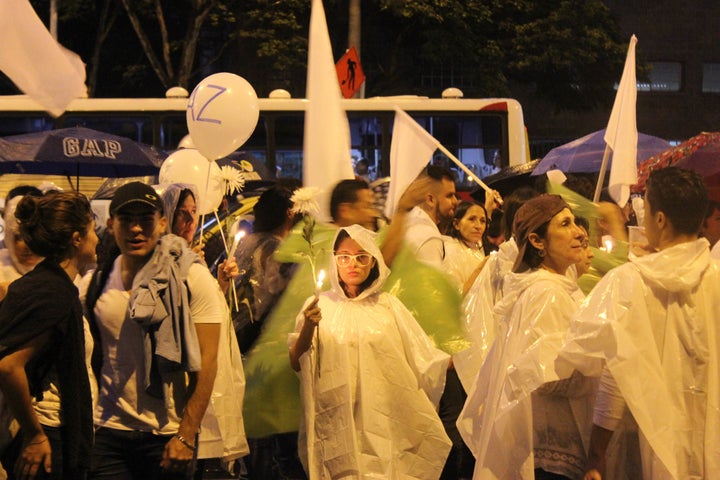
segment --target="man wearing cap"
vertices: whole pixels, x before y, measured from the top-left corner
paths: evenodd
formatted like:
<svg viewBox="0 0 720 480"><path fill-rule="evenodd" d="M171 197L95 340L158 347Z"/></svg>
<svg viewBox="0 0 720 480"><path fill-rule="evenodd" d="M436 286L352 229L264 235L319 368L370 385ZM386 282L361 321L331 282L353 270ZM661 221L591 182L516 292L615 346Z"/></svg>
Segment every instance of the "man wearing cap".
<svg viewBox="0 0 720 480"><path fill-rule="evenodd" d="M120 254L97 278L102 278L94 304L89 306L98 355L94 356L93 368L99 381L99 396L94 420L97 428L92 461L92 478L175 479L189 478L193 471L198 429L209 402L217 368L217 352L221 323L224 319L223 299L215 280L181 238L170 234L163 236L167 223L160 198L153 188L138 181L119 187L111 203L108 230L115 238Z"/></svg>
<svg viewBox="0 0 720 480"><path fill-rule="evenodd" d="M599 479L605 474L605 450L624 413L629 410L638 425L644 479L689 479L712 478L720 471L720 408L720 387L718 372L720 368L720 331L718 320L720 309L720 264L710 258L707 238L698 238L708 199L701 177L692 171L671 167L652 172L647 183L645 199L645 228L649 246L656 252L641 256L630 253L629 262L612 270L597 284L573 319L569 335L554 367L563 376L576 370L588 375L601 376L593 417L593 428L589 457L591 470L584 478Z"/></svg>

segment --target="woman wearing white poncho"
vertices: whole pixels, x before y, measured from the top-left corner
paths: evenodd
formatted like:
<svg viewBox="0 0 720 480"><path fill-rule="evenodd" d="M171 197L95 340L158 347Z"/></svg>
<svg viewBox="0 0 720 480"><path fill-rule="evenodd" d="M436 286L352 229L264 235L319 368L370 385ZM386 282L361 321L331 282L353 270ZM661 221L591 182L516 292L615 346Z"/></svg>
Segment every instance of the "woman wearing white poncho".
<svg viewBox="0 0 720 480"><path fill-rule="evenodd" d="M379 290L389 273L375 242L373 233L357 225L339 229L334 245L334 256L329 275L332 289L308 300L297 318L296 332L289 337L291 365L300 372L304 418L301 427L299 453L311 480L323 478L379 478L438 479L451 446L435 408L442 392L449 357L435 347L397 297Z"/></svg>
<svg viewBox="0 0 720 480"><path fill-rule="evenodd" d="M494 309L501 329L481 369L458 421L458 428L476 457L475 479L582 478L591 424L592 401L595 383L579 375L560 381L553 368L555 357L567 333L571 318L583 297L576 284L565 275L566 270L582 256L582 231L575 225L573 216L565 202L557 195L541 195L525 203L516 214L513 227L520 252L511 274L506 275L503 300Z"/></svg>

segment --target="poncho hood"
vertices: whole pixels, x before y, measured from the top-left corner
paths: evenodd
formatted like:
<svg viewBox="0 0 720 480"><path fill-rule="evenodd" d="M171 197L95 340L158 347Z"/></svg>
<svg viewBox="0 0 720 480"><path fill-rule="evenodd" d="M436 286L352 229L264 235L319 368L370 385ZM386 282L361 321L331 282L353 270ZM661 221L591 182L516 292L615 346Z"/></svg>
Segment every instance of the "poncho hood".
<svg viewBox="0 0 720 480"><path fill-rule="evenodd" d="M566 290L571 297L575 298L580 295L578 286L571 278L542 269L534 269L529 271L518 273L509 272L505 278L504 285L504 295L502 299L495 308L495 315L505 315L509 314L517 303L520 296L530 285L540 281L548 281L556 283Z"/></svg>
<svg viewBox="0 0 720 480"><path fill-rule="evenodd" d="M178 206L180 195L183 190L190 190L196 203L199 203L198 190L196 186L192 184L175 183L166 186L162 192L161 196L164 210L164 214L167 219L167 233L172 233L172 226L176 210Z"/></svg>
<svg viewBox="0 0 720 480"><path fill-rule="evenodd" d="M384 261L380 250L376 243L375 233L359 225L353 225L340 228L335 236L332 246L334 246L340 233L344 231L375 259L379 270L379 274L378 278L355 298L348 298L339 282L337 265L335 261L330 261L329 272L330 282L333 290L337 295L346 300L353 301L359 301L379 292L391 272Z"/></svg>
<svg viewBox="0 0 720 480"><path fill-rule="evenodd" d="M698 285L710 261L709 243L705 238L676 245L658 252L639 257L629 253L629 261L637 267L641 275L649 285L657 286L670 292L677 292L690 291Z"/></svg>

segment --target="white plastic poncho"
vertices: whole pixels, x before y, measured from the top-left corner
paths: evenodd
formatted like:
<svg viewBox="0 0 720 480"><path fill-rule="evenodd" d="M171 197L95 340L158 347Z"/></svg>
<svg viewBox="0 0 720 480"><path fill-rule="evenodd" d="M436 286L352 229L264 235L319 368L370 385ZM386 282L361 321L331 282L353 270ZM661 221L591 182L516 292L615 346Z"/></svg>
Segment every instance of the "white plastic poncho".
<svg viewBox="0 0 720 480"><path fill-rule="evenodd" d="M331 262L329 277L333 288L319 296L322 319L319 324L319 346L316 336L310 349L300 357L301 392L305 416L301 424L299 453L311 480L326 478L437 479L442 471L451 443L435 410L443 389L449 356L435 347L403 304L391 294L379 291L389 273L371 232L355 224L343 229L377 260L380 274L378 279L356 298L347 298L339 284L335 263ZM303 313L297 317L296 332L303 326ZM289 342L293 346L298 333L290 335Z"/></svg>
<svg viewBox="0 0 720 480"><path fill-rule="evenodd" d="M471 277L475 271L482 263L485 258L484 252L482 248L476 249L468 247L462 240L452 237L444 236L445 252L445 256L443 260L443 270L451 276L457 287L459 292L463 294L465 284Z"/></svg>
<svg viewBox="0 0 720 480"><path fill-rule="evenodd" d="M718 259L720 259L720 241L717 241L713 247L712 248L710 254L711 258Z"/></svg>
<svg viewBox="0 0 720 480"><path fill-rule="evenodd" d="M218 368L210 402L202 420L198 444L198 458L222 458L226 463L249 454L249 449L245 432L243 416L243 403L245 391L245 378L241 354L229 314L221 324L220 336L217 357ZM218 296L223 296L218 289Z"/></svg>
<svg viewBox="0 0 720 480"><path fill-rule="evenodd" d="M535 270L521 274L509 273L505 280L505 295L494 311L499 324L499 334L483 364L457 423L459 431L476 458L474 479L533 479L535 466L533 450L554 444L543 435L551 427L564 439L574 442L564 456L566 464L582 461L574 458L583 456L589 442L594 384L581 376L576 376L563 382L547 385L543 384L560 380L553 367L557 353L567 333L571 316L577 309L582 296L574 282L566 277L543 270ZM583 465L570 465L581 474ZM553 411L547 417L547 409L552 405Z"/></svg>
<svg viewBox="0 0 720 480"><path fill-rule="evenodd" d="M491 254L482 270L463 300L463 322L468 339L471 343L472 347L454 355L453 359L456 370L465 390L469 392L472 388L480 368L496 337L497 331L497 325L493 312L495 304L502 298L503 284L505 276L510 272L518 254L518 248L514 238L502 243L497 253Z"/></svg>
<svg viewBox="0 0 720 480"><path fill-rule="evenodd" d="M720 265L709 257L708 240L699 239L641 257L630 256L630 262L609 272L595 288L573 320L570 334L555 366L561 374L576 369L587 375L600 375L604 365L609 369L639 427L644 479L682 479L711 478L720 471L720 326Z"/></svg>

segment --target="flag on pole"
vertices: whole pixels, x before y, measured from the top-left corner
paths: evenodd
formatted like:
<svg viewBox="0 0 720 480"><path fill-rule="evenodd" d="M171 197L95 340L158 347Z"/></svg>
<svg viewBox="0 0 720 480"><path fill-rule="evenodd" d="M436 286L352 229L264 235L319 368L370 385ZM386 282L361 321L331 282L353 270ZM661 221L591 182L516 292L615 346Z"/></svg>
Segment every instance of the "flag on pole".
<svg viewBox="0 0 720 480"><path fill-rule="evenodd" d="M75 98L85 96L87 91L85 84L85 66L79 56L63 47L52 37L27 0L2 0L0 4L0 68L15 84L20 90L27 94L45 108L52 116L59 116L64 112L68 104Z"/></svg>
<svg viewBox="0 0 720 480"><path fill-rule="evenodd" d="M634 34L631 38L623 71L604 138L606 143L612 150L612 161L609 184L609 193L621 208L627 203L629 196L629 186L637 183L637 150L638 134L636 122L636 107L637 93L635 47L638 39Z"/></svg>
<svg viewBox="0 0 720 480"><path fill-rule="evenodd" d="M303 166L303 186L308 187L319 187L322 191L318 200L320 208L320 220L330 221L329 206L330 194L335 185L341 180L354 178L350 152L350 137L349 126L346 114L341 105L341 96L322 0L312 0L312 5L309 34L306 98L309 102L305 115Z"/></svg>
<svg viewBox="0 0 720 480"><path fill-rule="evenodd" d="M403 193L430 161L434 152L438 148L439 142L433 137L409 115L402 110L396 107L390 154L391 181L386 202L386 217L391 218Z"/></svg>

